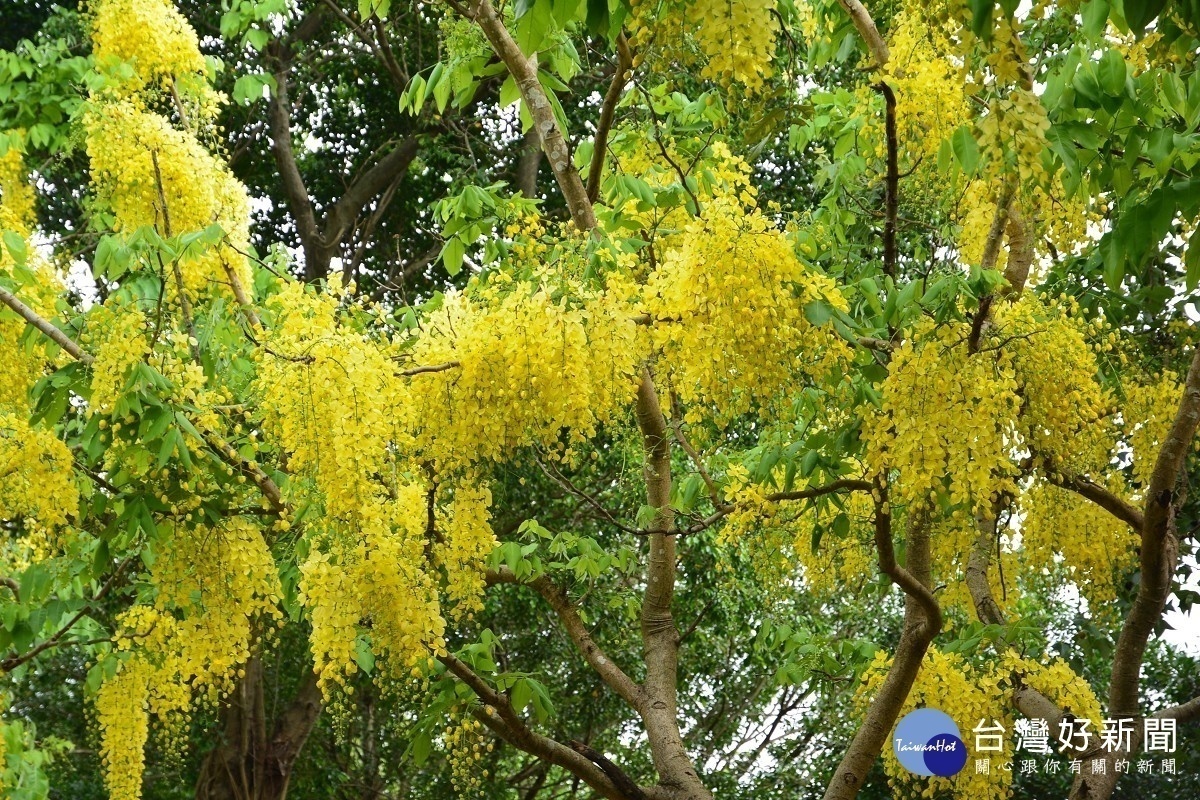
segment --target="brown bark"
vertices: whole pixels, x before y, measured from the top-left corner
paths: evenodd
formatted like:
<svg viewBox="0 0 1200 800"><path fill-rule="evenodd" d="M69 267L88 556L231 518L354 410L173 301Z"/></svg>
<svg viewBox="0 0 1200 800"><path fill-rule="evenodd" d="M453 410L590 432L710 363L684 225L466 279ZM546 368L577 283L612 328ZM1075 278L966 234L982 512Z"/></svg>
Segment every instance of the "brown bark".
<svg viewBox="0 0 1200 800"><path fill-rule="evenodd" d="M911 519L908 527L907 568L896 563L892 535L892 519L885 486L880 482L876 490L875 541L881 571L905 591L904 627L889 671L825 792L824 800L850 800L857 795L871 767L886 743L915 681L925 654L942 626L941 610L929 588L931 580L931 553L927 521L921 516Z"/></svg>
<svg viewBox="0 0 1200 800"><path fill-rule="evenodd" d="M328 277L331 261L354 230L360 214L367 205L378 198L380 203L390 202L393 189L403 177L417 152L419 144L416 136L406 137L351 183L339 199L319 219L299 168L294 149L291 121L290 79L291 65L295 55L293 45L311 40L322 26L324 6L319 6L300 21L290 38L271 41L265 51L276 85L268 104L268 119L272 150L289 211L295 221L305 259L305 280L312 281ZM386 53L379 56L386 61Z"/></svg>
<svg viewBox="0 0 1200 800"><path fill-rule="evenodd" d="M591 231L596 225L595 215L583 184L572 163L569 146L555 118L552 106L538 78L536 64L524 55L492 4L487 0L478 0L472 4L470 13L515 81L526 107L532 118L544 152L565 199L573 221L580 230Z"/></svg>
<svg viewBox="0 0 1200 800"><path fill-rule="evenodd" d="M202 765L195 793L196 800L285 800L294 763L316 722L322 707L322 699L315 675L310 672L301 683L295 697L273 722L267 721L264 698L264 676L260 658L255 656L246 664L244 676L222 706L223 736L221 743L207 754Z"/></svg>
<svg viewBox="0 0 1200 800"><path fill-rule="evenodd" d="M633 56L624 33L619 33L616 42L618 58L612 79L604 99L593 142L593 152L586 185L587 199L593 204L598 201L608 138L613 122L616 107L627 83L627 74L632 66Z"/></svg>
<svg viewBox="0 0 1200 800"><path fill-rule="evenodd" d="M524 136L521 142L519 155L516 163L514 187L526 198L537 198L537 180L543 155L540 144L535 131L531 129Z"/></svg>
<svg viewBox="0 0 1200 800"><path fill-rule="evenodd" d="M1140 733L1142 716L1140 693L1140 674L1149 637L1162 616L1177 564L1179 541L1174 518L1184 495L1178 486L1200 419L1200 349L1193 356L1185 383L1183 396L1169 432L1161 447L1147 488L1140 547L1140 580L1134 601L1120 632L1115 649L1108 701L1108 717L1116 720L1133 719L1135 733ZM1138 751L1140 739L1136 734L1130 750L1102 751L1084 757L1104 759L1105 771L1099 774L1086 770L1074 781L1070 796L1074 800L1107 800L1115 789L1118 778L1114 769L1115 761Z"/></svg>
<svg viewBox="0 0 1200 800"><path fill-rule="evenodd" d="M650 371L645 369L638 389L636 413L645 455L644 474L647 504L657 510L650 527L646 583L641 616L641 629L646 668L644 687L646 701L642 716L651 750L651 757L660 778L660 786L669 789L672 797L690 800L711 800L712 796L700 779L683 743L678 723L677 694L677 672L680 637L673 618L672 607L676 573L676 538L670 501L671 481L671 440Z"/></svg>

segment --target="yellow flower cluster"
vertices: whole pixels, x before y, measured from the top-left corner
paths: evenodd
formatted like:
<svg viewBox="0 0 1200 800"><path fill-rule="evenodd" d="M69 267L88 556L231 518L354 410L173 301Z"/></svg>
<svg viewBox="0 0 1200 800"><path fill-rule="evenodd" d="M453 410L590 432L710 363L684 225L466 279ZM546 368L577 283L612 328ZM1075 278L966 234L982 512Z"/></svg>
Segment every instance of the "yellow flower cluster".
<svg viewBox="0 0 1200 800"><path fill-rule="evenodd" d="M229 689L239 667L250 657L255 624L282 616L277 604L281 593L276 566L259 527L243 517L229 517L213 528L189 528L159 524L159 530L168 529L151 573L156 592L155 607L164 614L177 612L182 616L174 627L172 673L166 678L215 700Z"/></svg>
<svg viewBox="0 0 1200 800"><path fill-rule="evenodd" d="M271 329L264 349L257 352L258 370L254 386L267 426L288 453L292 472L314 475L329 518L349 520L357 517L361 505L381 496L395 480L390 451L393 444L410 453L406 431L410 414L404 385L396 377L389 344L376 341L340 320L340 291L322 294L297 282L290 282L270 301Z"/></svg>
<svg viewBox="0 0 1200 800"><path fill-rule="evenodd" d="M999 675L1016 674L1021 682L1040 692L1060 709L1082 719L1091 720L1091 730L1100 731L1102 721L1102 711L1100 702L1089 684L1061 659L1056 659L1046 664L1020 656L1009 650L1003 656L996 670Z"/></svg>
<svg viewBox="0 0 1200 800"><path fill-rule="evenodd" d="M924 321L893 353L889 373L882 386L883 412L868 419L864 429L869 463L877 470L899 467L899 476L890 482L893 501L920 507L933 507L940 498L965 509L968 515L994 501L1000 492L1014 490L1013 476L1016 470L1011 455L1013 428L1019 406L1018 386L1011 368L1011 356L1003 351L968 353L969 324L952 322L938 327Z"/></svg>
<svg viewBox="0 0 1200 800"><path fill-rule="evenodd" d="M117 402L125 392L131 368L145 359L151 348L146 319L136 307L114 296L89 312L87 328L79 340L96 357L92 367L91 393L88 411L103 416L111 415Z"/></svg>
<svg viewBox="0 0 1200 800"><path fill-rule="evenodd" d="M159 721L169 746L183 745L186 725L196 699L213 704L232 688L250 654L254 634L264 621L281 617L277 604L281 591L275 564L259 528L242 517L230 517L214 528L188 528L159 523L165 535L150 575L155 592L154 605L136 605L120 615L114 641L118 653L126 653L116 674L103 683L94 702L101 733L106 785L112 798L139 798L150 716Z"/></svg>
<svg viewBox="0 0 1200 800"><path fill-rule="evenodd" d="M313 628L310 643L320 683L326 695L358 670L358 639L368 636L364 623L370 623L368 644L393 678L423 665L430 654L444 649L444 624L436 584L425 567L427 495L419 484L401 486L395 499L375 510L389 514L388 519L366 520L356 529L339 526L326 531L301 567L301 599L308 610Z"/></svg>
<svg viewBox="0 0 1200 800"><path fill-rule="evenodd" d="M70 452L51 430L31 427L26 414L16 414L0 409L0 521L24 520L25 528L49 530L63 526L78 513L78 492L74 479L74 463Z"/></svg>
<svg viewBox="0 0 1200 800"><path fill-rule="evenodd" d="M199 50L196 33L169 0L100 0L92 5L92 42L95 56L102 65L126 64L132 73L112 72L122 78L93 91L83 121L94 192L100 202L112 210L115 231L129 233L142 226L154 226L160 234L176 236L219 224L227 238L199 255L180 261L185 289L192 296L212 291L214 284L228 283L227 266L248 286L249 268L243 253L248 250L249 206L246 190L190 130L178 130L167 117L150 110L163 105L162 93L169 90L185 129L211 122L220 102L207 80L205 60ZM168 294L178 293L167 268Z"/></svg>
<svg viewBox="0 0 1200 800"><path fill-rule="evenodd" d="M960 25L955 21L949 21L924 4L904 2L888 35L890 58L881 76L895 93L897 102L896 115L897 132L908 158L929 160L932 168L938 148L959 126L970 121L971 116L964 90L963 69L952 37ZM934 177L935 170L930 168L928 177Z"/></svg>
<svg viewBox="0 0 1200 800"><path fill-rule="evenodd" d="M100 752L104 770L105 784L110 800L140 800L145 763L145 745L149 737L149 685L154 668L142 658L135 656L123 662L115 675L103 683L95 699L96 718L100 731L101 743Z"/></svg>
<svg viewBox="0 0 1200 800"><path fill-rule="evenodd" d="M359 333L347 308L368 313L345 299L337 287L326 294L289 282L267 308L271 327L259 354L255 392L260 398L266 426L288 454L292 498L316 502L323 511L302 569L301 594L313 625L311 645L325 691L357 671L362 641L397 675L418 667L444 644L443 604L457 614L478 609L483 586L481 565L496 543L487 519L491 495L475 474L450 482L454 468L513 446L513 438L497 440L463 422L464 409L476 402L484 410L512 385L512 373L490 376L513 365L481 335L491 327L514 323L522 333L557 318L560 308L551 304L524 318L518 314L472 317L454 308L480 308L458 297L448 297L445 315L430 320L421 339L408 351ZM507 355L536 370L546 369L543 359L565 340L576 362L604 353L602 346L588 350L586 338L578 342L559 330L513 346ZM523 379L537 396L501 409L503 414L542 414L559 422L540 422L545 437L556 436L566 411L554 405L554 385L547 373L534 372ZM440 372L403 376L395 358L402 352L446 367ZM588 367L566 358L549 366L570 371Z"/></svg>
<svg viewBox="0 0 1200 800"><path fill-rule="evenodd" d="M1182 396L1182 386L1177 375L1170 370L1166 370L1154 380L1145 384L1131 383L1124 387L1125 401L1122 407L1122 414L1126 436L1133 455L1132 471L1134 483L1143 487L1148 485L1161 447L1171 427Z"/></svg>
<svg viewBox="0 0 1200 800"><path fill-rule="evenodd" d="M991 339L1013 355L1013 367L1023 400L1019 426L1024 442L1038 458L1046 458L1054 469L1080 474L1099 474L1108 466L1112 437L1103 422L1114 406L1114 397L1100 383L1096 341L1103 342L1109 330L1103 319L1087 322L1078 315L1078 304L1072 300L1047 300L1033 293L1024 293L1016 303L997 304L992 315Z"/></svg>
<svg viewBox="0 0 1200 800"><path fill-rule="evenodd" d="M52 318L56 316L55 306L62 289L62 283L57 273L32 244L31 235L36 223L33 191L22 155L15 147L10 147L6 154L0 157L0 231L13 233L20 237L26 249L25 270L16 270L16 261L7 245L0 247L0 274L11 279L16 286L11 287L27 305L41 315ZM0 348L4 352L0 362L0 411L11 411L23 415L29 414L28 392L47 366L44 350L24 346L20 341L26 329L25 321L5 309L0 319Z"/></svg>
<svg viewBox="0 0 1200 800"><path fill-rule="evenodd" d="M10 145L6 153L0 157L0 229L15 231L25 238L30 234L35 223L34 204L35 195L29 180L22 153L14 146Z"/></svg>
<svg viewBox="0 0 1200 800"><path fill-rule="evenodd" d="M701 77L726 86L740 85L749 93L760 90L764 79L770 76L778 24L772 12L775 4L767 0L692 0L689 11L692 19L700 22L695 31L696 42L708 60L700 72Z"/></svg>
<svg viewBox="0 0 1200 800"><path fill-rule="evenodd" d="M650 335L674 391L687 406L689 423L708 415L725 422L774 396L800 378L823 378L848 359L849 350L830 327L814 327L805 316L805 306L817 302L843 309L847 306L832 281L801 263L790 240L754 204L753 190L745 187L741 162L729 161L733 181L715 184L713 195L705 200L703 218L689 219L677 234L666 239L663 257L646 283L644 306L654 322Z"/></svg>
<svg viewBox="0 0 1200 800"><path fill-rule="evenodd" d="M898 718L920 707L934 707L947 713L956 723L967 747L968 765L976 758L974 728L982 721L986 727L998 722L1006 732L1014 728L1014 679L1039 691L1061 709L1092 721L1092 730L1100 730L1101 707L1089 685L1064 662L1057 659L1046 664L1007 651L996 661L983 668L974 667L957 654L946 654L932 648L924 658L916 680ZM984 775L968 769L951 778L921 778L910 773L900 765L891 746L883 749L883 767L896 797L917 797L992 798L1002 800L1010 795L1012 771L1005 767L1013 752L1009 742L1001 752L978 753L992 760L991 774ZM863 714L882 684L891 665L891 656L882 650L864 673L853 700L857 713Z"/></svg>
<svg viewBox="0 0 1200 800"><path fill-rule="evenodd" d="M760 91L765 79L771 76L778 22L772 13L773 5L765 0L678 0L668 3L632 0L629 30L637 54L634 65L640 64L646 51L657 52L665 62L678 61L689 67L697 62L697 54L685 44L693 40L704 60L699 76L727 87L737 85L749 93Z"/></svg>
<svg viewBox="0 0 1200 800"><path fill-rule="evenodd" d="M972 764L976 755L974 737L971 732L980 720L1000 720L1006 729L1011 729L1012 705L993 673L975 668L957 654L946 654L931 648L923 660L915 682L899 714L900 718L917 708L929 706L945 712L957 724L967 749L968 764ZM1011 756L1011 748L999 754L989 752L980 756L992 759L991 775L978 774L972 769L967 769L952 778L915 776L901 766L891 746L883 748L882 762L895 797L945 797L1001 800L1008 797L1012 773L1002 766ZM891 656L881 650L864 674L854 698L855 707L862 715L880 687L891 665Z"/></svg>
<svg viewBox="0 0 1200 800"><path fill-rule="evenodd" d="M244 285L249 285L249 270L245 257L238 253L248 251L249 205L245 188L234 178L225 166L189 133L174 129L166 118L143 109L132 100L93 103L84 120L94 190L101 201L113 210L115 231L130 233L142 226L153 226L161 233L174 235L201 230L216 222L227 236L225 240L195 258L181 260L180 268L189 296L212 292L213 286L228 283L225 265L232 265ZM167 269L169 291L175 291Z"/></svg>
<svg viewBox="0 0 1200 800"><path fill-rule="evenodd" d="M727 502L735 508L727 515L720 532L720 540L744 549L753 564L755 577L769 592L774 586L786 590L794 586L797 567L807 588L822 597L833 598L872 579L876 573L872 538L873 502L864 492L846 496L843 511L832 504L821 504L814 510L797 503L778 503L768 500L764 486L751 481L747 470L742 464L733 464L727 471L724 493ZM842 536L832 526L839 513L845 513L850 523L849 530ZM820 535L814 552L814 536ZM796 489L806 488L801 482Z"/></svg>
<svg viewBox="0 0 1200 800"><path fill-rule="evenodd" d="M992 163L999 165L1007 162L1013 167L1023 183L1045 183L1048 177L1040 157L1048 145L1046 134L1050 126L1047 112L1039 97L1031 89L1015 88L1007 96L995 98L989 105L988 113L978 123L981 150L992 155Z"/></svg>
<svg viewBox="0 0 1200 800"><path fill-rule="evenodd" d="M629 409L636 387L634 376L640 347L637 327L624 303L612 303L604 293L573 302L569 296L556 297L548 288L531 289L523 284L502 287L490 284L470 294L449 293L443 307L431 315L411 350L414 365L459 364L456 368L412 378L413 412L422 423L418 436L419 450L440 464L460 465L479 460L497 459L520 446L556 447L560 433L567 432L570 444L583 442L620 410Z"/></svg>
<svg viewBox="0 0 1200 800"><path fill-rule="evenodd" d="M453 604L451 612L457 615L470 614L482 609L482 597L485 586L483 573L479 567L496 546L497 541L490 526L491 493L481 479L470 479L455 486L453 499L444 511L439 508L436 523L441 537L433 549L433 557L445 572L445 598Z"/></svg>
<svg viewBox="0 0 1200 800"><path fill-rule="evenodd" d="M91 4L91 37L95 58L102 63L107 60L127 63L134 67L135 75L130 81L136 90L153 81L172 80L181 75L204 72L206 67L204 59L200 52L196 33L170 0L98 0Z"/></svg>
<svg viewBox="0 0 1200 800"><path fill-rule="evenodd" d="M1075 582L1095 613L1100 613L1116 599L1127 572L1136 565L1139 537L1130 527L1090 501L1057 486L1039 483L1024 493L1021 499L1022 519L1021 532L1022 546L1027 563L1046 565L1054 563L1055 556L1062 556L1067 576ZM1109 489L1119 496L1125 495L1119 478L1113 477Z"/></svg>
<svg viewBox="0 0 1200 800"><path fill-rule="evenodd" d="M449 759L452 784L459 796L477 796L482 792L483 784L489 773L481 764L487 752L491 751L492 745L486 741L483 724L472 716L466 709L456 709L450 716L450 722L443 732L441 738Z"/></svg>

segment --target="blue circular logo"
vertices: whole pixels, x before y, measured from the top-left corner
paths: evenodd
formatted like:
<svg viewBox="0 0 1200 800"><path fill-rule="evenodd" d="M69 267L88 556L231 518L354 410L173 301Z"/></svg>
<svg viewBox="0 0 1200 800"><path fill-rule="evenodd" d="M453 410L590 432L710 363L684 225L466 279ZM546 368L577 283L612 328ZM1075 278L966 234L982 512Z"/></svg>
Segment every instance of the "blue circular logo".
<svg viewBox="0 0 1200 800"><path fill-rule="evenodd" d="M901 765L914 774L930 777L934 776L947 777L953 776L963 769L967 760L967 751L959 730L954 721L946 713L930 708L921 708L908 713L896 727L893 737L894 752Z"/></svg>

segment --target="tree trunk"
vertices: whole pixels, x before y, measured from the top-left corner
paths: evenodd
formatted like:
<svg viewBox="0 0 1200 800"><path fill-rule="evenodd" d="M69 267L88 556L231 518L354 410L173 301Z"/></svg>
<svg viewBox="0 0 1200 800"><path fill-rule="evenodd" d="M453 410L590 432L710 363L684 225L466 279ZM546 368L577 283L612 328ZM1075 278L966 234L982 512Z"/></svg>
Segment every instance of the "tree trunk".
<svg viewBox="0 0 1200 800"><path fill-rule="evenodd" d="M314 674L307 674L294 698L273 723L269 737L264 700L264 678L261 660L255 655L246 665L245 676L223 705L221 714L224 725L223 740L204 758L195 792L196 800L285 800L294 763L316 722L322 708L322 699Z"/></svg>
<svg viewBox="0 0 1200 800"><path fill-rule="evenodd" d="M515 178L514 187L526 198L537 198L537 181L543 153L535 131L531 129L525 135L519 147L519 154L515 168Z"/></svg>

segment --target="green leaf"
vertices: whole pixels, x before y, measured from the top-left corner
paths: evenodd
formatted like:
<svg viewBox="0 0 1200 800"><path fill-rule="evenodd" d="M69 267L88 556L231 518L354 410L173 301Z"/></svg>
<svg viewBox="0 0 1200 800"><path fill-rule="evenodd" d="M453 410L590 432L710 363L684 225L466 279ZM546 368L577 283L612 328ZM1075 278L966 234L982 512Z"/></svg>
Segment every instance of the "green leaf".
<svg viewBox="0 0 1200 800"><path fill-rule="evenodd" d="M502 109L520 100L520 93L519 88L511 75L509 75L502 84L499 93L499 104Z"/></svg>
<svg viewBox="0 0 1200 800"><path fill-rule="evenodd" d="M357 665L365 674L370 675L373 671L375 664L375 657L371 650L369 642L364 638L358 638L355 643L355 653L354 658Z"/></svg>
<svg viewBox="0 0 1200 800"><path fill-rule="evenodd" d="M1109 49L1100 60L1097 69L1097 77L1100 87L1108 94L1112 96L1120 96L1124 93L1126 77L1126 66L1124 58L1117 49Z"/></svg>
<svg viewBox="0 0 1200 800"><path fill-rule="evenodd" d="M1104 33L1110 10L1109 0L1092 0L1082 8L1083 30L1086 36L1091 39L1096 39Z"/></svg>
<svg viewBox="0 0 1200 800"><path fill-rule="evenodd" d="M1115 231L1110 233L1102 246L1103 262L1103 277L1108 288L1113 291L1119 291L1125 275L1126 266L1124 248Z"/></svg>
<svg viewBox="0 0 1200 800"><path fill-rule="evenodd" d="M522 713L533 699L534 690L527 679L519 679L514 685L511 692L510 699L513 709L518 713Z"/></svg>
<svg viewBox="0 0 1200 800"><path fill-rule="evenodd" d="M1124 0L1124 14L1131 31L1140 36L1152 21L1159 16L1166 5L1166 0Z"/></svg>
<svg viewBox="0 0 1200 800"><path fill-rule="evenodd" d="M986 40L991 39L992 25L992 18L995 4L994 0L969 0L969 6L972 14L971 27L975 35Z"/></svg>
<svg viewBox="0 0 1200 800"><path fill-rule="evenodd" d="M951 135L951 146L954 156L965 173L973 174L979 162L980 152L978 145L968 126L963 124Z"/></svg>
<svg viewBox="0 0 1200 800"><path fill-rule="evenodd" d="M1184 262L1186 270L1185 282L1188 290L1194 290L1200 282L1200 228L1196 228L1190 236L1185 253Z"/></svg>
<svg viewBox="0 0 1200 800"><path fill-rule="evenodd" d="M2 236L4 245L18 265L24 265L28 255L26 242L22 236L14 231L5 231Z"/></svg>
<svg viewBox="0 0 1200 800"><path fill-rule="evenodd" d="M268 32L259 28L252 28L246 32L245 37L247 43L256 51L260 51L265 47L271 37Z"/></svg>
<svg viewBox="0 0 1200 800"><path fill-rule="evenodd" d="M451 276L456 276L461 270L465 254L465 246L461 240L457 237L452 237L446 241L441 254L443 264L447 272Z"/></svg>
<svg viewBox="0 0 1200 800"><path fill-rule="evenodd" d="M408 755L416 766L420 766L424 764L431 752L432 744L430 735L426 731L421 731L415 735L410 744L408 750Z"/></svg>
<svg viewBox="0 0 1200 800"><path fill-rule="evenodd" d="M814 300L804 306L804 314L806 318L813 326L822 326L832 318L832 311L828 304L822 300Z"/></svg>
<svg viewBox="0 0 1200 800"><path fill-rule="evenodd" d="M596 36L608 36L611 24L609 9L607 0L586 0L586 25L589 33Z"/></svg>

